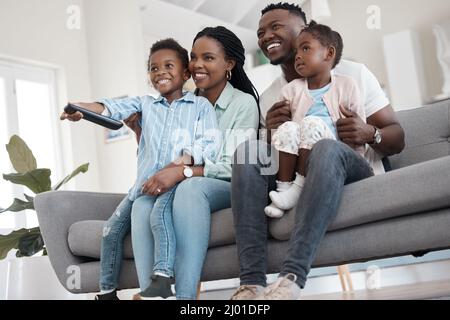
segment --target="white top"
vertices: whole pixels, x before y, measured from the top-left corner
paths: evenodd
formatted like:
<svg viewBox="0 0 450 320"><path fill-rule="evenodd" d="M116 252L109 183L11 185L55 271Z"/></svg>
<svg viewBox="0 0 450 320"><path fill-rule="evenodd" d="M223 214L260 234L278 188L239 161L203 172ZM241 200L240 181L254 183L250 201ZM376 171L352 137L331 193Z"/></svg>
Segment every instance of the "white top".
<svg viewBox="0 0 450 320"><path fill-rule="evenodd" d="M342 59L338 66L333 70L333 74L348 76L355 80L361 92L362 103L364 107L367 118L381 110L390 104L376 77L370 72L364 64L358 63ZM261 118L261 127L265 129L265 121L268 110L276 103L281 101L281 89L288 83L284 77L280 75L260 97ZM375 174L379 174L384 173L384 168L379 154L371 148L367 148L365 157L374 170ZM261 138L266 135L262 134Z"/></svg>

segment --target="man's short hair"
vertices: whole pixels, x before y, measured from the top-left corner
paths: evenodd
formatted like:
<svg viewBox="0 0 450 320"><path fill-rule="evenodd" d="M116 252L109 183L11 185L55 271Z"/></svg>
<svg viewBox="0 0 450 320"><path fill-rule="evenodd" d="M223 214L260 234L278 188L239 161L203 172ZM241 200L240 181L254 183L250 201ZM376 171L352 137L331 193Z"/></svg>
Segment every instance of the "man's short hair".
<svg viewBox="0 0 450 320"><path fill-rule="evenodd" d="M284 2L280 2L275 4L273 3L268 5L261 11L261 15L263 15L270 11L278 9L281 9L289 11L290 13L295 15L301 17L305 23L306 25L307 23L306 15L305 13L300 6L299 6L295 4Z"/></svg>

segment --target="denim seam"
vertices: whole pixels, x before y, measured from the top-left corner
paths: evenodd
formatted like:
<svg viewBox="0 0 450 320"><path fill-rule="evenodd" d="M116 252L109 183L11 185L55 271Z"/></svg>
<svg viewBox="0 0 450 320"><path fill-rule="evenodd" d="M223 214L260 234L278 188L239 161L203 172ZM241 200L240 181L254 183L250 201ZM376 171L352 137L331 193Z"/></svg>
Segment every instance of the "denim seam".
<svg viewBox="0 0 450 320"><path fill-rule="evenodd" d="M166 209L172 197L174 192L175 192L175 188L174 188L170 191L170 194L164 204L162 218L164 229L166 236L167 241L169 239L167 231L165 215ZM171 270L169 270L168 260L170 252L170 247L168 244L166 247L166 257L167 257L165 266L165 272L169 273L168 276L173 277L174 275L173 269ZM168 242L169 241L165 242L168 243ZM154 270L157 271L159 270Z"/></svg>
<svg viewBox="0 0 450 320"><path fill-rule="evenodd" d="M111 272L115 269L116 263L117 251L119 251L114 249L112 250L113 260L112 258L113 264L109 266L111 266L110 270ZM126 223L121 223L120 225L119 232L117 232L116 239L115 237L114 241L116 244L117 245L119 237L120 234L124 227L125 227ZM116 279L114 279L114 285L116 289L118 285L118 280ZM131 220L131 215L129 215L125 220L125 222L128 222L128 220Z"/></svg>

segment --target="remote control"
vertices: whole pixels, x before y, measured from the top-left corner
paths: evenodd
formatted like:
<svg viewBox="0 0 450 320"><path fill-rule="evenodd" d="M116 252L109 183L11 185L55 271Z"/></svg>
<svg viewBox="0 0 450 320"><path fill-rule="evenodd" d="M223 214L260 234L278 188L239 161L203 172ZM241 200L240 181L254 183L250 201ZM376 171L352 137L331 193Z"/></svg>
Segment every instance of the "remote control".
<svg viewBox="0 0 450 320"><path fill-rule="evenodd" d="M91 111L74 104L69 103L64 109L65 113L72 114L78 111L82 113L83 115L83 119L97 124L105 127L112 130L116 130L120 129L123 125L123 123L119 121L113 119L109 117L104 116Z"/></svg>

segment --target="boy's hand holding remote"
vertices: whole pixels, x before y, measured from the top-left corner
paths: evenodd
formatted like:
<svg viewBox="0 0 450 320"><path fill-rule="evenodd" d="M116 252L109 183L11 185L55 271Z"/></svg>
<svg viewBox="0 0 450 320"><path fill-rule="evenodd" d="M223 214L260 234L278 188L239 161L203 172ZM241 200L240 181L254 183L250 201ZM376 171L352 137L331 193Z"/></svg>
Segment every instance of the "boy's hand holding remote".
<svg viewBox="0 0 450 320"><path fill-rule="evenodd" d="M78 103L74 103L74 104L98 114L101 114L105 109L105 108L102 104L98 103L84 103L80 102ZM61 114L60 119L63 120L67 120L76 122L77 121L81 120L83 117L82 113L78 111L72 114L66 113L65 111Z"/></svg>

